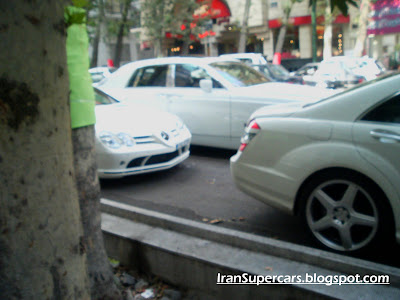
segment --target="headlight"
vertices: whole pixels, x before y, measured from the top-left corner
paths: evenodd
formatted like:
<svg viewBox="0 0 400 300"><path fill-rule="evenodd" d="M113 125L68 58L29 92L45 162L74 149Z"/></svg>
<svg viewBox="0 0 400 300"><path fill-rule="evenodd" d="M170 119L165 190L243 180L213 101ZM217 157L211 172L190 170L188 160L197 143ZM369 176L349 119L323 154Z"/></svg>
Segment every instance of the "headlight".
<svg viewBox="0 0 400 300"><path fill-rule="evenodd" d="M118 133L117 136L123 143L125 145L128 147L131 147L135 145L135 141L134 140L129 134L123 133Z"/></svg>
<svg viewBox="0 0 400 300"><path fill-rule="evenodd" d="M123 142L123 141L113 134L108 132L102 132L99 136L100 139L103 144L113 149L117 149L120 148Z"/></svg>
<svg viewBox="0 0 400 300"><path fill-rule="evenodd" d="M129 134L123 133L119 133L116 135L112 133L108 132L102 132L99 136L100 139L103 144L113 149L118 149L122 146L124 145L128 147L132 147L135 143L133 139Z"/></svg>

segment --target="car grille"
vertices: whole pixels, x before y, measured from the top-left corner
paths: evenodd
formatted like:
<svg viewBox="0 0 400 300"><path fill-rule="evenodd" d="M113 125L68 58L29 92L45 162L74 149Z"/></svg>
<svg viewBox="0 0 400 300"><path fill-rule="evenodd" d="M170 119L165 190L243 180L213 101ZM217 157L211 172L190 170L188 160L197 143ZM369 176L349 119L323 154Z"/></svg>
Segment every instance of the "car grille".
<svg viewBox="0 0 400 300"><path fill-rule="evenodd" d="M140 157L133 160L127 165L127 168L132 168L141 166L145 166L157 164L165 163L177 157L182 153L188 151L188 146L185 147L185 148L174 151L174 152L156 155L144 157Z"/></svg>
<svg viewBox="0 0 400 300"><path fill-rule="evenodd" d="M152 136L136 136L134 137L133 137L137 145L138 144L144 144L153 143L155 142L155 138Z"/></svg>

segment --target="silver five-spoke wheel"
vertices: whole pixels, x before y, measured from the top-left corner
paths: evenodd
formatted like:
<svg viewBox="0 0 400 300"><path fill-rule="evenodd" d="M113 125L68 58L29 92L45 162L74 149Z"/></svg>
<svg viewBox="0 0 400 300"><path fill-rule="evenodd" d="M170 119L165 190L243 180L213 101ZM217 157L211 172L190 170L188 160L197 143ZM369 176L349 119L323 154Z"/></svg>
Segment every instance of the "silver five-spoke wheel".
<svg viewBox="0 0 400 300"><path fill-rule="evenodd" d="M340 251L352 251L360 249L367 245L374 239L378 229L379 221L379 212L372 196L368 191L358 184L350 180L344 179L331 179L321 183L314 188L309 195L306 201L305 214L308 226L313 235L323 244L332 249Z"/></svg>

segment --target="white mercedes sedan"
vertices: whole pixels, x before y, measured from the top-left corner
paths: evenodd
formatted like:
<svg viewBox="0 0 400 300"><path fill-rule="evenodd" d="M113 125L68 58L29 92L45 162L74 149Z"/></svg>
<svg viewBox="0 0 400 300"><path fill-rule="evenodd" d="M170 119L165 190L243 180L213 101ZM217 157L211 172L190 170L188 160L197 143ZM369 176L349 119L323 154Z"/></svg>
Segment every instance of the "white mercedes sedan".
<svg viewBox="0 0 400 300"><path fill-rule="evenodd" d="M142 60L127 64L120 68L109 77L100 83L99 88L120 100L143 104L167 111L179 116L188 127L193 136L192 144L207 146L236 149L239 145L244 126L249 116L259 107L272 104L294 102L313 102L333 93L332 92L314 87L295 85L277 82L271 82L263 75L249 66L237 61L232 61L222 58L169 57L165 58Z"/></svg>
<svg viewBox="0 0 400 300"><path fill-rule="evenodd" d="M96 136L95 145L97 158L98 172L99 178L119 178L125 176L164 170L174 167L188 158L191 138L191 133L178 117L167 112L159 111L142 106L118 103L115 99L104 93L95 89L96 93L96 117L97 121L95 126Z"/></svg>
<svg viewBox="0 0 400 300"><path fill-rule="evenodd" d="M271 106L259 109L250 118L238 152L231 159L231 172L236 186L241 190L270 205L290 213L303 215L312 235L324 246L337 251L356 251L378 243L396 239L400 244L400 73L379 78L313 104L295 104Z"/></svg>

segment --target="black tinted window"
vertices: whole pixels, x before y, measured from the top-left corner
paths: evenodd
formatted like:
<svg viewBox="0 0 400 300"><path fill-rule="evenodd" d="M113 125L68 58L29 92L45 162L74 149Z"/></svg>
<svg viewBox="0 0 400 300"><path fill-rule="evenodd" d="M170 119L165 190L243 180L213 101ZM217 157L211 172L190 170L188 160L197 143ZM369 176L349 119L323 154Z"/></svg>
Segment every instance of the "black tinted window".
<svg viewBox="0 0 400 300"><path fill-rule="evenodd" d="M400 95L398 95L382 104L371 111L365 115L362 119L362 120L367 121L377 122L392 123L396 123L400 124Z"/></svg>
<svg viewBox="0 0 400 300"><path fill-rule="evenodd" d="M168 65L163 65L161 66L153 66L141 68L136 71L130 81L128 85L130 87L145 87L149 86L166 87L166 81L168 70Z"/></svg>

